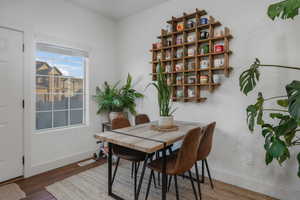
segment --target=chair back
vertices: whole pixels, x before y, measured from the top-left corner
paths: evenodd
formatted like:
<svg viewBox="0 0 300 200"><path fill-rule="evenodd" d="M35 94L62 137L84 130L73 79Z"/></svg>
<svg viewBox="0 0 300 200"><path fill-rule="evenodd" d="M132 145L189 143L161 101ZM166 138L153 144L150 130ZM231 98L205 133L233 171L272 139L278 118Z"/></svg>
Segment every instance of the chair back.
<svg viewBox="0 0 300 200"><path fill-rule="evenodd" d="M182 145L178 153L176 162L173 171L174 174L181 174L191 169L197 160L197 154L200 143L204 134L201 128L196 128L191 130L190 130L185 137Z"/></svg>
<svg viewBox="0 0 300 200"><path fill-rule="evenodd" d="M111 127L112 125L112 130L118 129L122 128L129 127L131 126L129 120L125 118L121 117L120 117L113 119L111 123L112 124Z"/></svg>
<svg viewBox="0 0 300 200"><path fill-rule="evenodd" d="M207 126L203 128L204 130L204 136L200 144L198 151L198 156L197 160L202 160L206 159L210 152L211 152L213 141L213 135L216 124L216 122L213 122L207 125Z"/></svg>
<svg viewBox="0 0 300 200"><path fill-rule="evenodd" d="M150 120L148 116L149 115L143 114L138 114L140 115L136 115L135 118L135 124L137 125L147 123L151 122L150 121Z"/></svg>

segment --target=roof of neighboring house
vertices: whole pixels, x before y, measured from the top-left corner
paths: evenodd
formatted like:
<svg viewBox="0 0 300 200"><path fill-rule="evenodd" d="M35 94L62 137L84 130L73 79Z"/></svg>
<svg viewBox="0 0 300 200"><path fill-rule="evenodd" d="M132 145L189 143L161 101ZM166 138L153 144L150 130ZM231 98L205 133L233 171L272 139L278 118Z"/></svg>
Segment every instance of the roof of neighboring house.
<svg viewBox="0 0 300 200"><path fill-rule="evenodd" d="M61 71L56 67L51 67L47 62L37 61L36 62L36 70L38 75L51 75L49 74L63 75Z"/></svg>

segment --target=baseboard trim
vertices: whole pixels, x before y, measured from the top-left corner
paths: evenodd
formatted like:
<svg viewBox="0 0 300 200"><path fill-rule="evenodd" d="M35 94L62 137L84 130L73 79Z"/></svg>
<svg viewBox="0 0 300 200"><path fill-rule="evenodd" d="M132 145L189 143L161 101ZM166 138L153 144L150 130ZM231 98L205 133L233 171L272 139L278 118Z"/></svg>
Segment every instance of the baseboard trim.
<svg viewBox="0 0 300 200"><path fill-rule="evenodd" d="M60 159L37 165L31 167L30 173L24 178L26 178L39 174L55 169L61 167L89 158L91 158L95 152L96 151L92 150L90 151L84 152L76 154L66 157Z"/></svg>
<svg viewBox="0 0 300 200"><path fill-rule="evenodd" d="M266 184L263 180L259 181L256 179L249 177L237 175L221 169L213 168L211 170L213 174L213 178L224 182L230 184L243 188L273 197L275 198L287 200L298 200L297 197L299 197L300 193L299 189L293 188L284 188L277 185L277 186Z"/></svg>

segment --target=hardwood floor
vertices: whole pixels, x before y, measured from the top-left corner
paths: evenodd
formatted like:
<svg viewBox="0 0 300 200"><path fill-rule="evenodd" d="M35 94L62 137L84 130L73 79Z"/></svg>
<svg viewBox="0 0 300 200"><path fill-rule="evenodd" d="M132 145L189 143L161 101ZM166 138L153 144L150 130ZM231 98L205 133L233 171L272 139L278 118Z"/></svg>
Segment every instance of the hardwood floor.
<svg viewBox="0 0 300 200"><path fill-rule="evenodd" d="M66 166L41 174L25 179L16 182L20 187L26 194L26 198L22 199L23 200L56 200L56 198L52 196L49 192L46 191L45 187L54 183L79 173L98 166L99 166L107 161L105 160L100 160L86 166L80 167L76 163Z"/></svg>
<svg viewBox="0 0 300 200"><path fill-rule="evenodd" d="M96 162L83 167L79 167L76 163L60 168L38 175L26 179L20 180L16 182L25 193L27 197L22 200L56 200L56 198L46 191L45 187L52 184L56 182L84 171L104 164L106 160L100 160ZM251 191L232 185L224 183L220 181L215 180L214 183L218 192L216 193L217 197L212 199L218 200L222 200L222 195L231 194L235 194L233 195L237 197L233 200L247 199L252 200L273 200L275 199L268 196ZM208 180L205 181L208 183ZM208 199L211 200L211 198Z"/></svg>

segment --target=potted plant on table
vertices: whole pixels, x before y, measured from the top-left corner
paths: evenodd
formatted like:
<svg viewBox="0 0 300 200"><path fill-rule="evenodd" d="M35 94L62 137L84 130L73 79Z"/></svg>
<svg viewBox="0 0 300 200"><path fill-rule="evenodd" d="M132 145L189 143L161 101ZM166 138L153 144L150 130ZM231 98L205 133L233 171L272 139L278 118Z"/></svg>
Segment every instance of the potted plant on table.
<svg viewBox="0 0 300 200"><path fill-rule="evenodd" d="M162 127L166 128L171 127L174 125L174 119L172 114L175 112L175 109L172 110L171 99L172 92L170 87L167 83L167 75L163 73L163 67L162 69L160 62L158 65L157 80L154 82L149 84L154 86L157 90L158 94L158 101L160 116L158 123L159 126Z"/></svg>
<svg viewBox="0 0 300 200"><path fill-rule="evenodd" d="M106 81L104 84L102 88L98 87L96 87L96 94L94 97L98 105L98 109L97 114L106 113L108 113L109 117L108 117L110 121L118 117L125 117L125 113L124 115L125 110L128 110L132 115L136 114L136 110L135 109L136 105L135 100L144 96L140 93L133 89L132 82L132 78L129 73L127 79L125 86L119 87L118 88L119 82L113 85L109 85Z"/></svg>

